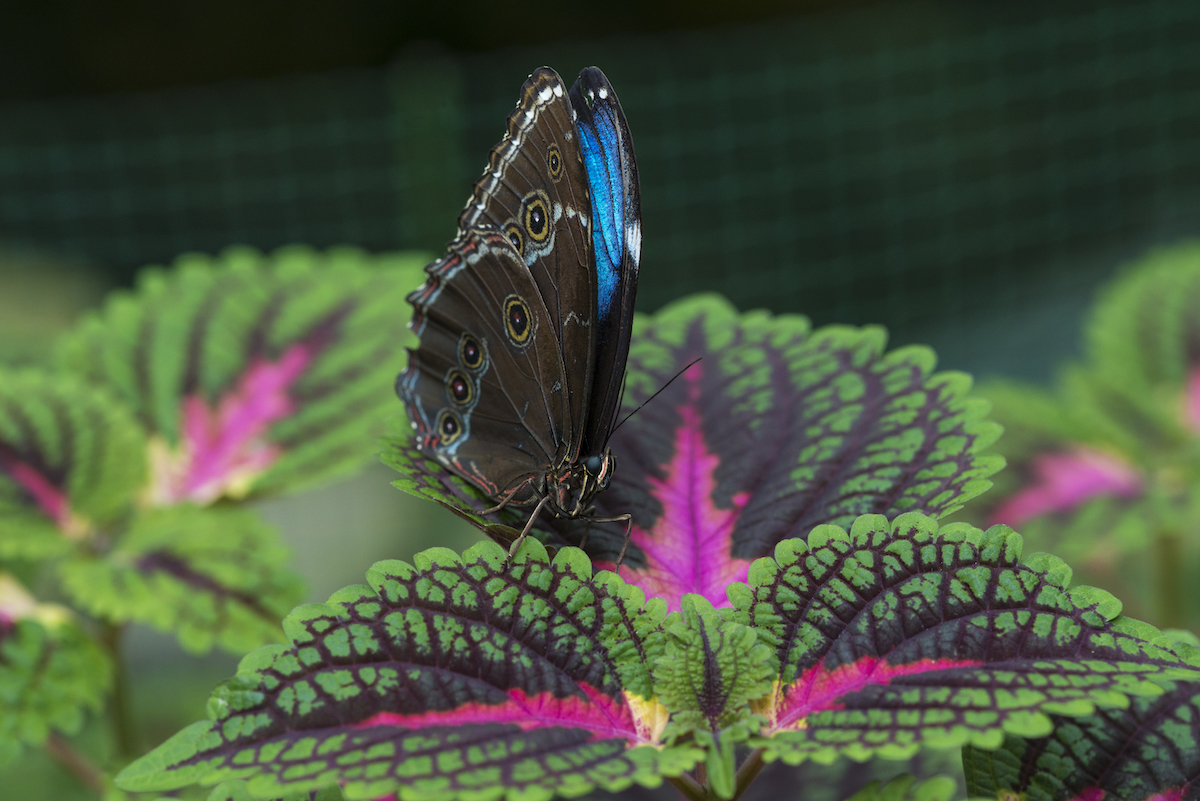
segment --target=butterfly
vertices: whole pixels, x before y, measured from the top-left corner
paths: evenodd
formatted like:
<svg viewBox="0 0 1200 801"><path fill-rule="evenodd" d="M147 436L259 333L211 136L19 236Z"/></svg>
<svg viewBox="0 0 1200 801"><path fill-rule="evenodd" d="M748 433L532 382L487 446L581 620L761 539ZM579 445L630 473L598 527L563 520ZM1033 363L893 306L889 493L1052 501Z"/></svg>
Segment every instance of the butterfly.
<svg viewBox="0 0 1200 801"><path fill-rule="evenodd" d="M410 326L421 341L395 385L415 431L417 449L483 491L497 505L482 512L488 515L508 506L534 507L528 522L509 550L511 557L543 510L563 518L630 523L630 515L596 519L592 500L609 485L616 463L608 445L620 406L630 341L641 248L640 192L632 141L622 108L610 83L597 67L584 68L569 92L557 72L543 66L530 75L508 120L506 136L492 149L484 175L475 183L446 254L426 267L427 281L407 297L414 310Z"/></svg>

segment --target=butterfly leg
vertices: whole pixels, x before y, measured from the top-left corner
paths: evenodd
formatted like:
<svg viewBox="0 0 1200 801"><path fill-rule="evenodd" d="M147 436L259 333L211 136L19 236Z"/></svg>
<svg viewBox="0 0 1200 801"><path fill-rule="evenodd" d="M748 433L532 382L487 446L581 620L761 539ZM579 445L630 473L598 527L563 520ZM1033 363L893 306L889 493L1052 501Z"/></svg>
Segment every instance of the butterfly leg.
<svg viewBox="0 0 1200 801"><path fill-rule="evenodd" d="M541 498L532 513L529 520L520 534L514 541L510 547L505 562L505 566L508 566L521 544L531 529L534 523L542 510L550 500L550 496L546 495Z"/></svg>
<svg viewBox="0 0 1200 801"><path fill-rule="evenodd" d="M496 506L481 511L477 514L484 515L493 514L500 511L505 508L515 494L521 487L518 486L504 496Z"/></svg>
<svg viewBox="0 0 1200 801"><path fill-rule="evenodd" d="M632 516L628 513L617 516L606 518L593 518L589 519L589 527L591 523L618 522L622 522L626 523L626 528L623 545L616 561L616 568L620 567L626 554L631 539L632 521Z"/></svg>
<svg viewBox="0 0 1200 801"><path fill-rule="evenodd" d="M626 528L623 545L617 559L616 564L618 571L625 557L631 539L632 517L628 514L621 516L625 518Z"/></svg>

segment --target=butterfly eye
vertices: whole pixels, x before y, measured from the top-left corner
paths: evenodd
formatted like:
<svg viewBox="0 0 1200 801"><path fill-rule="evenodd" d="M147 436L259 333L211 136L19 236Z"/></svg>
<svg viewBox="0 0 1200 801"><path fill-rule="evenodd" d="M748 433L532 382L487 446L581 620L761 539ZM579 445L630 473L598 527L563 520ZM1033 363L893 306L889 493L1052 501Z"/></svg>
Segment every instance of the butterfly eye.
<svg viewBox="0 0 1200 801"><path fill-rule="evenodd" d="M505 227L505 233L510 242L519 254L523 255L524 247L524 238L520 227L514 222L509 222Z"/></svg>
<svg viewBox="0 0 1200 801"><path fill-rule="evenodd" d="M452 403L462 406L469 406L474 399L475 392L473 383L467 375L460 370L454 369L449 372L445 382L448 395Z"/></svg>
<svg viewBox="0 0 1200 801"><path fill-rule="evenodd" d="M547 165L551 178L556 182L561 178L563 166L561 155L556 145L551 145L548 150L547 157Z"/></svg>
<svg viewBox="0 0 1200 801"><path fill-rule="evenodd" d="M510 339L516 346L523 347L528 344L531 334L531 316L529 308L525 301L516 295L510 295L505 299L504 308L506 330Z"/></svg>
<svg viewBox="0 0 1200 801"><path fill-rule="evenodd" d="M457 414L449 410L443 410L439 416L437 424L437 429L440 436L442 447L452 444L463 434L463 425Z"/></svg>
<svg viewBox="0 0 1200 801"><path fill-rule="evenodd" d="M524 227L530 238L534 241L540 243L545 241L550 232L548 205L544 193L539 191L526 199L524 218Z"/></svg>
<svg viewBox="0 0 1200 801"><path fill-rule="evenodd" d="M477 370L483 366L484 358L482 349L478 341L472 335L465 333L460 337L459 350L459 356L460 364L470 370Z"/></svg>

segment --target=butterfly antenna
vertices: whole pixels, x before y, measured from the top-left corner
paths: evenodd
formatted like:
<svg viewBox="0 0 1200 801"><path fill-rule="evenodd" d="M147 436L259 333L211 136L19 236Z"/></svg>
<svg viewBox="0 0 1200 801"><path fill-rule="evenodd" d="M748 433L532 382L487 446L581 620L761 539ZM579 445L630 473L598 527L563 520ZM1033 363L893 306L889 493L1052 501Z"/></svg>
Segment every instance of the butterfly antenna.
<svg viewBox="0 0 1200 801"><path fill-rule="evenodd" d="M671 385L673 382L694 365L700 361L704 357L697 357L677 372L673 377L642 403L619 422L613 429L613 433L622 425L647 405L655 398Z"/></svg>

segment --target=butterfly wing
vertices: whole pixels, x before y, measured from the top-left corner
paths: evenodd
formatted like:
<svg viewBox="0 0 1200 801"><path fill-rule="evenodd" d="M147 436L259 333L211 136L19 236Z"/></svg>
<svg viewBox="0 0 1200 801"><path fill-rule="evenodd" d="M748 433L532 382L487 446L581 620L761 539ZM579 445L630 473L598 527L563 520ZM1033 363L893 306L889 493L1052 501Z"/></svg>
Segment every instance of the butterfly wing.
<svg viewBox="0 0 1200 801"><path fill-rule="evenodd" d="M573 462L591 388L594 339L595 282L592 270L591 203L577 128L566 86L556 71L544 66L533 72L525 83L516 110L509 116L507 136L491 152L487 171L476 184L471 199L458 219L460 231L475 228L498 228L508 236L536 282L561 350L566 374L572 451L563 456ZM549 224L540 229L537 215L545 214Z"/></svg>
<svg viewBox="0 0 1200 801"><path fill-rule="evenodd" d="M448 254L427 268L429 279L408 298L414 307L413 328L422 341L418 350L410 351L409 366L397 379L397 389L417 433L417 448L497 498L518 487L524 487L512 499L519 503L533 499L532 484L561 449L567 412L564 370L547 312L532 277L508 239L500 231L470 230L451 243Z"/></svg>
<svg viewBox="0 0 1200 801"><path fill-rule="evenodd" d="M593 381L580 450L584 457L602 453L612 432L620 403L629 348L641 250L640 191L632 140L623 111L610 83L598 67L584 69L570 91L592 203L592 234L597 301L596 348L593 358Z"/></svg>
<svg viewBox="0 0 1200 801"><path fill-rule="evenodd" d="M532 73L509 120L507 136L492 150L489 163L459 219L459 231L446 256L427 267L428 281L408 298L414 307L413 328L422 341L396 383L417 434L417 447L497 499L516 489L513 501L526 502L535 496L532 488L552 465L574 460L590 391L595 283L591 276L591 210L579 141L565 87L555 71L544 68Z"/></svg>

